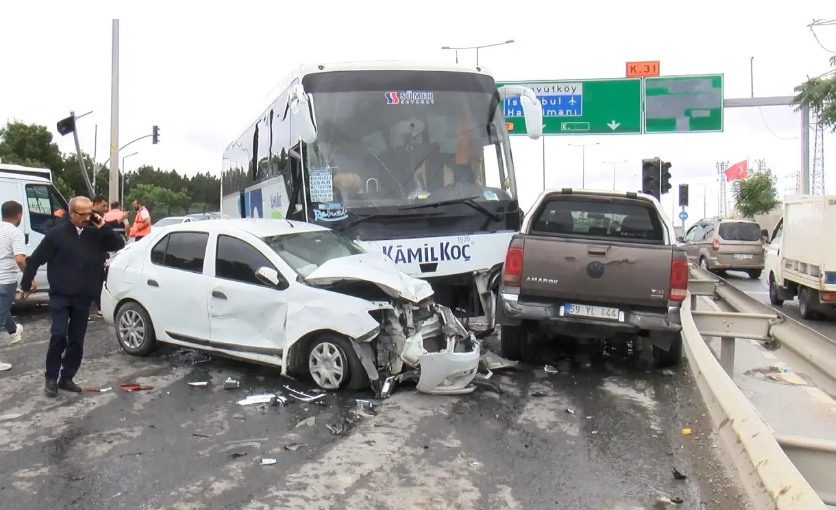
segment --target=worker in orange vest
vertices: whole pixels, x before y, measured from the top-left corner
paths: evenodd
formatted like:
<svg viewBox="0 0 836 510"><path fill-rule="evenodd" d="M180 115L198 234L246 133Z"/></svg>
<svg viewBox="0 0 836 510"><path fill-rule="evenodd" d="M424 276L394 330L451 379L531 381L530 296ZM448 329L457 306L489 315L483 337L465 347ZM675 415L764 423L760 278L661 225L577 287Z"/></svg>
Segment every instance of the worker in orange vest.
<svg viewBox="0 0 836 510"><path fill-rule="evenodd" d="M136 215L130 230L130 237L134 238L135 242L140 240L151 232L151 218L150 213L143 203L141 199L135 199L132 204L134 209L136 210Z"/></svg>

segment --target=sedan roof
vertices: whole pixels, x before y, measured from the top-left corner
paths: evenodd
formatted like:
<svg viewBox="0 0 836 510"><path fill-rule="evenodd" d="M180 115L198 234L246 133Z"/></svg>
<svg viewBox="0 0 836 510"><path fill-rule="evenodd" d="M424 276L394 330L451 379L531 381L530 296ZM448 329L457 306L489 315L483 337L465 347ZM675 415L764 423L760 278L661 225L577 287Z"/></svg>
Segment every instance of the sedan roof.
<svg viewBox="0 0 836 510"><path fill-rule="evenodd" d="M242 230L260 238L293 233L316 231L324 231L329 229L313 224L289 220L267 219L220 219L209 221L188 222L172 225L166 228L166 232L187 231L198 231L210 233L216 233L231 230Z"/></svg>

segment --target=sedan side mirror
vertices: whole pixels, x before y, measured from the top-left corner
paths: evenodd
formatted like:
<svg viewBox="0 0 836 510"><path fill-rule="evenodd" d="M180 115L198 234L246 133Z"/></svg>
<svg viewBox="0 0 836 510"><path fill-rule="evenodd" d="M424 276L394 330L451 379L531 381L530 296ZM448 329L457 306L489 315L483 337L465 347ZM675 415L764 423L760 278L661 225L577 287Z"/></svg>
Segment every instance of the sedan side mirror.
<svg viewBox="0 0 836 510"><path fill-rule="evenodd" d="M270 285L278 288L282 290L286 289L289 285L279 274L277 270L267 267L261 267L256 271L255 275L258 280L267 285Z"/></svg>

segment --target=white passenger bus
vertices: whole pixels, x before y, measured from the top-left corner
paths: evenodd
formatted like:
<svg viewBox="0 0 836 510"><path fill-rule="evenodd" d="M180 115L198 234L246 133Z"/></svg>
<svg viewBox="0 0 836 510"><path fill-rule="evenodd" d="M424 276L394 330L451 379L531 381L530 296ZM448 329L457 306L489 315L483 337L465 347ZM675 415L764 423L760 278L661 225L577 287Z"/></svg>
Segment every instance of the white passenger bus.
<svg viewBox="0 0 836 510"><path fill-rule="evenodd" d="M278 88L282 91L261 116L223 152L222 214L238 217L285 218L315 223L340 231L370 250L378 250L392 259L404 272L431 282L438 301L468 316L487 315L493 325L494 292L512 233L519 230L521 219L511 147L502 108L502 98L522 104L529 136L537 140L542 132L542 109L532 89L509 85L498 90L492 75L484 68L398 62L374 62L300 66Z"/></svg>

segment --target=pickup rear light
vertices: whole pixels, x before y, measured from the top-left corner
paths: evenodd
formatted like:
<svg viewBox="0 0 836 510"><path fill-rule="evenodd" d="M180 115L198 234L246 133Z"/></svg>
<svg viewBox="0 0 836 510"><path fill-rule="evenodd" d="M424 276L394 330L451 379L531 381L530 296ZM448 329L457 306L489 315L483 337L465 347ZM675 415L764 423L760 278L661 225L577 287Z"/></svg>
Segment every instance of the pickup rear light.
<svg viewBox="0 0 836 510"><path fill-rule="evenodd" d="M712 249L713 251L717 251L720 249L719 240L718 238L714 237L712 240Z"/></svg>
<svg viewBox="0 0 836 510"><path fill-rule="evenodd" d="M687 261L683 260L673 260L671 264L669 299L676 301L681 301L685 299L688 288L689 272L689 266Z"/></svg>
<svg viewBox="0 0 836 510"><path fill-rule="evenodd" d="M505 263L503 269L503 284L507 286L516 287L520 286L524 252L522 247L509 247L506 256Z"/></svg>

